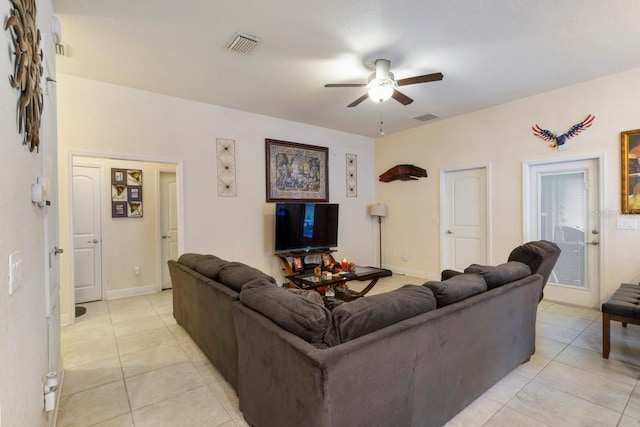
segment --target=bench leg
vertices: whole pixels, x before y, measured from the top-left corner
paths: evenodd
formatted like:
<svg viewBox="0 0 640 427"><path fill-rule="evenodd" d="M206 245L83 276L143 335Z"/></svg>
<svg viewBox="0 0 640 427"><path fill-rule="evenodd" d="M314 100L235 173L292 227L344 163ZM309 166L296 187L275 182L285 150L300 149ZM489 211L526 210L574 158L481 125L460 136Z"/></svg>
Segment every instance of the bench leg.
<svg viewBox="0 0 640 427"><path fill-rule="evenodd" d="M610 315L607 313L603 313L602 318L602 339L603 353L602 357L608 360L610 351Z"/></svg>

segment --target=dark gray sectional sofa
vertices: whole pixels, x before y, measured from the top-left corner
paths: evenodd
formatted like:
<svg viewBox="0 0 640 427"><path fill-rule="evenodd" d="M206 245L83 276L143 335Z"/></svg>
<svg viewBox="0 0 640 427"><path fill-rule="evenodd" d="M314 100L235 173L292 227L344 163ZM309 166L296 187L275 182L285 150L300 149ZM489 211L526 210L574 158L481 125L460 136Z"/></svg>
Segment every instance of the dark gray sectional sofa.
<svg viewBox="0 0 640 427"><path fill-rule="evenodd" d="M173 284L174 316L236 390L244 417L252 426L441 426L513 369L529 359L535 351L535 326L537 306L544 285L559 254L557 246L544 241L527 243L513 251L514 259L500 266L471 266L468 273L443 272L442 280L406 286L391 292L369 296L328 309L313 298L278 287L270 276L243 264L224 261L211 255L186 254L169 264Z"/></svg>

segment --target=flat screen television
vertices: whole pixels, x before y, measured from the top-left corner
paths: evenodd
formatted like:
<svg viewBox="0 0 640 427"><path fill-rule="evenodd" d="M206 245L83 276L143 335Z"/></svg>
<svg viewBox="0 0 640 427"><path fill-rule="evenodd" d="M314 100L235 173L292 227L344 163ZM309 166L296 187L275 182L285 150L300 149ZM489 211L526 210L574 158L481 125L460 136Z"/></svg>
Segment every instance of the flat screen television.
<svg viewBox="0 0 640 427"><path fill-rule="evenodd" d="M336 247L338 243L338 217L339 205L327 203L277 203L275 215L275 252L308 252Z"/></svg>

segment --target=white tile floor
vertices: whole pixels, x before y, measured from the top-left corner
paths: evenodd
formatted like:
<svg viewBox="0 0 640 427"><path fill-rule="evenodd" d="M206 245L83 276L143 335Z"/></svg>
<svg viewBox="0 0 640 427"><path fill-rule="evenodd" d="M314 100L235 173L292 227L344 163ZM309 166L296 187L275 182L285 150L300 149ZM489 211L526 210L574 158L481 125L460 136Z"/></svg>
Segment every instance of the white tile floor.
<svg viewBox="0 0 640 427"><path fill-rule="evenodd" d="M57 426L245 426L235 393L184 331L173 319L171 290L161 293L86 304L87 313L77 319L76 324L62 328L62 351L66 371ZM536 353L529 362L519 367L479 398L446 425L450 427L501 426L640 426L640 327L632 325L623 329L619 323L612 323L612 344L610 360L601 358L601 317L599 312L543 301L539 306ZM396 275L381 279L371 293L386 292L407 283L421 284L423 279Z"/></svg>

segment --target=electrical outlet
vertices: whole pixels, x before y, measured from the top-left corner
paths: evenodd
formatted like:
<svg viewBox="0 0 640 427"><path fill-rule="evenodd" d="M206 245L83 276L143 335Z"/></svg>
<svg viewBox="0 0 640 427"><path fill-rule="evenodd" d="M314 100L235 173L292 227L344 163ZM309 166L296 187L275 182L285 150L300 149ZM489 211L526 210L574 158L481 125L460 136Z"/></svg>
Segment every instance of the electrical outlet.
<svg viewBox="0 0 640 427"><path fill-rule="evenodd" d="M134 275L140 275L140 268L141 267L138 266L134 267Z"/></svg>
<svg viewBox="0 0 640 427"><path fill-rule="evenodd" d="M409 254L407 253L403 253L402 255L402 259L405 263L406 262L409 260Z"/></svg>

